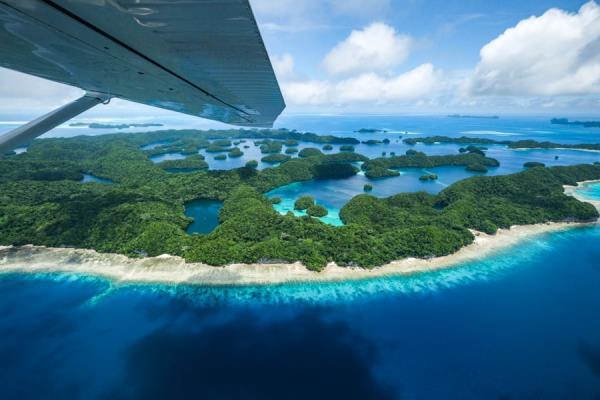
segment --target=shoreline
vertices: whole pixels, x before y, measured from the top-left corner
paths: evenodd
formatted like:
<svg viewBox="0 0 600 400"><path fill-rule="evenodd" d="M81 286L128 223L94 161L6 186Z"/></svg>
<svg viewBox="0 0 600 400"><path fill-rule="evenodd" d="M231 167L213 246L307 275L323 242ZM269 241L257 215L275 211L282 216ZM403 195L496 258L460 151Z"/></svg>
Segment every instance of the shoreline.
<svg viewBox="0 0 600 400"><path fill-rule="evenodd" d="M573 186L565 185L563 186L564 190L564 193L573 197L580 201L589 203L593 205L600 211L600 200L595 200L584 197L581 192L578 192L578 190L585 186L592 184L600 183L600 180L588 180L579 182L578 182L577 186Z"/></svg>
<svg viewBox="0 0 600 400"><path fill-rule="evenodd" d="M477 260L517 244L523 240L547 233L562 231L575 228L598 225L600 221L586 223L568 222L551 222L539 224L514 226L509 229L499 229L495 235L472 231L475 236L475 241L450 255L428 259L409 258L391 262L385 265L371 269L366 269L355 267L341 267L332 262L321 272L314 272L307 269L300 263L248 264L232 264L221 267L197 263L186 263L182 257L166 255L137 259L117 254L99 253L94 250L67 248L52 248L31 245L19 246L0 246L0 273L73 273L107 278L119 284L137 283L142 284L185 284L215 286L269 285L275 284L319 282L338 282L392 276L401 276L438 270ZM566 194L571 195L578 199L592 204L600 211L600 201L586 199L575 190L584 185L600 181L584 181L575 186L564 186Z"/></svg>

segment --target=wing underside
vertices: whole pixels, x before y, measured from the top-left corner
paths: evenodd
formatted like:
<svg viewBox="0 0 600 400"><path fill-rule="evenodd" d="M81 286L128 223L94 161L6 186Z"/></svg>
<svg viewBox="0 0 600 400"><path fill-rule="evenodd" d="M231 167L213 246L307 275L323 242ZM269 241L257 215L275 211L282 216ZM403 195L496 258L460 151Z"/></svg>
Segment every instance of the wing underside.
<svg viewBox="0 0 600 400"><path fill-rule="evenodd" d="M205 118L246 126L270 126L285 106L280 90L250 7L246 0L0 0L0 66L71 85L90 91Z"/></svg>

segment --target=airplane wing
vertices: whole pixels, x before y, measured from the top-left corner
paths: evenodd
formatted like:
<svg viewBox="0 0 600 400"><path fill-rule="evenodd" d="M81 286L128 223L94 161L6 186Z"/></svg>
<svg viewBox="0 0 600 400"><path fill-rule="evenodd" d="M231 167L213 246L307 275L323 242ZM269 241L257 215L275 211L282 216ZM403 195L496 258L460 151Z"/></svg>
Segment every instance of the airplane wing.
<svg viewBox="0 0 600 400"><path fill-rule="evenodd" d="M115 97L192 115L244 126L270 126L285 107L281 93L248 0L0 0L0 66L75 86L106 97Z"/></svg>

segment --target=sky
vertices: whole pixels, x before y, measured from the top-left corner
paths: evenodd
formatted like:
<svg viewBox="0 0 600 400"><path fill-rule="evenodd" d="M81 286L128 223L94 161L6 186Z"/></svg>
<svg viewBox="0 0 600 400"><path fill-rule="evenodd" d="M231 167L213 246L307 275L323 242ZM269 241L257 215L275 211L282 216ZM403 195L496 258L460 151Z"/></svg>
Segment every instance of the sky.
<svg viewBox="0 0 600 400"><path fill-rule="evenodd" d="M596 1L486 0L250 0L286 102L286 114L364 114L409 115L457 113L474 114L600 116L600 6ZM0 116L15 115L26 117L31 113L49 110L83 93L77 89L0 68ZM109 118L170 116L166 111L114 99L109 106L95 108L85 115Z"/></svg>

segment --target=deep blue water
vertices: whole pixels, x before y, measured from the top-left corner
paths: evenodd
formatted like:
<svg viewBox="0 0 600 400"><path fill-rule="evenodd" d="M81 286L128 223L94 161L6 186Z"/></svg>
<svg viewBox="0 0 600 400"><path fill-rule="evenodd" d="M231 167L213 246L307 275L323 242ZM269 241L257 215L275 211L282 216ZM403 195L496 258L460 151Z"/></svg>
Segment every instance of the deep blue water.
<svg viewBox="0 0 600 400"><path fill-rule="evenodd" d="M600 399L600 225L541 236L475 262L445 270L404 277L388 277L354 282L238 287L203 287L156 285L123 285L103 279L62 274L36 275L14 274L0 276L0 399L128 398L151 399L199 397L210 399L248 398L443 399ZM278 126L366 139L390 137L390 145L357 146L357 151L370 156L407 150L397 136L432 135L470 135L514 140L530 138L568 143L600 143L600 129L548 124L549 118L501 118L495 121L434 117L295 117L281 117ZM335 224L335 211L354 195L362 192L366 177L359 175L343 180L299 183L279 188L268 195L283 197L280 212L302 194L311 194L331 211L327 221ZM501 166L488 174L504 174L522 170L524 161L541 161L551 166L600 161L600 153L562 150L511 150L493 145L487 154L500 160ZM402 170L402 176L375 181L373 195L387 196L404 191L424 190L433 193L470 174L460 168L435 168L439 181L423 183L417 179L425 170ZM187 210L201 229L213 229L218 221L218 205L200 204L196 211ZM243 158L220 161L222 168L241 166L248 159L260 159L259 151L250 140ZM429 154L455 153L459 147L453 145L414 146ZM580 189L590 198L600 199L600 184ZM352 132L361 128L383 128L391 131L385 134L360 134ZM49 135L81 134L83 130L58 128ZM220 162L207 157L212 169Z"/></svg>
<svg viewBox="0 0 600 400"><path fill-rule="evenodd" d="M193 222L186 229L187 233L200 233L204 234L209 233L219 224L219 212L224 202L213 200L202 199L200 200L196 200L185 204L185 215L189 217L193 218Z"/></svg>
<svg viewBox="0 0 600 400"><path fill-rule="evenodd" d="M420 275L331 284L300 284L266 287L224 288L117 285L105 280L64 275L2 275L0 281L0 399L117 398L151 399L195 397L223 398L470 399L495 398L592 399L600 395L600 245L599 226L543 236L486 259L452 269Z"/></svg>
<svg viewBox="0 0 600 400"><path fill-rule="evenodd" d="M448 118L444 116L365 116L361 115L353 116L290 116L284 115L277 120L275 126L324 134L331 134L341 136L352 134L362 137L372 135L368 134L353 133L358 129L363 128L383 129L394 135L410 136L417 135L474 136L479 137L483 136L498 139L518 140L528 138L553 141L564 143L597 142L600 134L600 128L587 128L571 125L559 125L550 123L551 116L527 117L520 117L502 116L498 119L478 119ZM600 120L600 115L576 118L582 120Z"/></svg>

